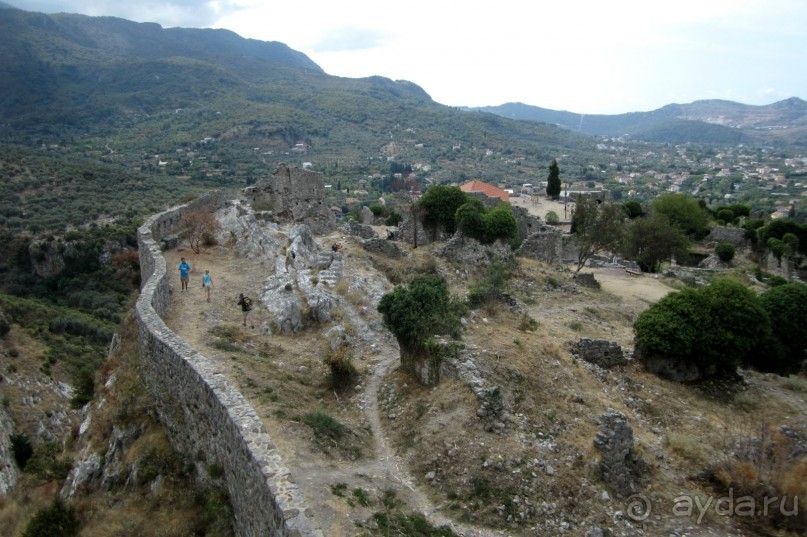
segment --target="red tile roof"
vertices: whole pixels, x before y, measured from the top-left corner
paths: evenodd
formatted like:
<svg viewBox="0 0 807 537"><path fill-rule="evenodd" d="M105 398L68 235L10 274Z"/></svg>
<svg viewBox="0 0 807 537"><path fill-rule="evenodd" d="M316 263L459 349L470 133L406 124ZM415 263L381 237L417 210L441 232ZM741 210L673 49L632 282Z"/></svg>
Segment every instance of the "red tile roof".
<svg viewBox="0 0 807 537"><path fill-rule="evenodd" d="M509 202L509 193L491 185L478 180L472 180L458 187L464 192L483 192L488 197L497 197L506 202Z"/></svg>

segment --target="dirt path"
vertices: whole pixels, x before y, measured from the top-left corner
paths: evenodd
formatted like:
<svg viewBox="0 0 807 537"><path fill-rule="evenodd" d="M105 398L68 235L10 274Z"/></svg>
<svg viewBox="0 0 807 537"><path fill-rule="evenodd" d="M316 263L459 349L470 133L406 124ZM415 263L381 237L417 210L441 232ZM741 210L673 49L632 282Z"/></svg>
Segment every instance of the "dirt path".
<svg viewBox="0 0 807 537"><path fill-rule="evenodd" d="M315 367L320 358L312 359L314 339L309 333L296 336L263 336L262 326L269 321L269 313L258 303L246 328L241 326L241 312L236 303L240 292L259 301L264 279L274 273L275 267L238 257L216 247L197 254L188 249L167 251L165 255L171 278L171 302L165 323L187 342L210 358L249 401L259 415L307 500L314 509L319 525L329 537L356 536L355 522L368 519L377 508L358 505L334 493L334 486L343 486L347 496L356 489L368 490L379 495L391 489L406 506L406 510L426 515L434 525L447 525L460 535L478 537L503 534L457 525L443 515L416 483L388 443L382 426L378 403L378 390L383 380L398 363L397 349L388 342L379 341L368 357L363 390L349 401L342 401L343 411L354 402L371 435L372 455L355 460L333 459L311 450L310 439L303 432L299 423L288 419L278 419L256 385L262 386L262 379L277 379L278 372L265 369L270 365L293 373ZM268 343L282 349L276 353L281 359L269 363L256 355L248 358L235 357L211 345L211 328L222 325L238 327L248 347L256 347ZM183 255L192 266L189 290L181 292L177 266ZM210 302L206 301L200 278L209 269L214 281ZM346 272L352 269L346 261Z"/></svg>

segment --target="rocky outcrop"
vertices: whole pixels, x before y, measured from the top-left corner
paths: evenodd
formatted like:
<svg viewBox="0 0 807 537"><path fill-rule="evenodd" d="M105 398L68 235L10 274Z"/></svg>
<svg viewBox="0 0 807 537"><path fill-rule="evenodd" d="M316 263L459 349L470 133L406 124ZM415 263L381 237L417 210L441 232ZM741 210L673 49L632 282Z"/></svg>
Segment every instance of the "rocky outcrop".
<svg viewBox="0 0 807 537"><path fill-rule="evenodd" d="M15 484L17 480L18 473L10 447L11 443L10 438L13 433L13 424L10 417L3 408L0 407L0 497L6 494Z"/></svg>

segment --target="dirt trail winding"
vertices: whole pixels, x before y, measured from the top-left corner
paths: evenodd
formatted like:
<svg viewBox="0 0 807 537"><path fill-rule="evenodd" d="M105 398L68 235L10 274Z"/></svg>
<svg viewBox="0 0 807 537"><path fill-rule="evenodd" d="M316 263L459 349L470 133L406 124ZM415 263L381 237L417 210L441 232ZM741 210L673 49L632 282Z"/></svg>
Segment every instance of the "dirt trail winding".
<svg viewBox="0 0 807 537"><path fill-rule="evenodd" d="M171 278L171 302L165 322L183 339L211 359L254 407L315 514L319 527L330 537L345 537L357 535L356 522L367 520L376 509L349 501L349 492L358 489L379 493L393 490L397 499L406 505L406 510L425 515L435 525L447 525L461 536L481 537L505 534L460 525L449 520L417 485L389 444L383 429L378 404L378 391L383 380L398 362L398 350L390 342L378 341L369 355L362 391L342 405L354 404L364 416L360 419L370 431L373 454L352 460L330 458L310 449L311 441L298 422L278 418L264 397L256 396L255 383L276 374L261 369L268 362L257 355L244 359L210 345L212 328L219 325L239 326L248 348L268 342L282 349L280 359L272 363L293 372L304 371L316 356L315 338L309 332L298 336L264 336L261 328L269 319L269 313L258 304L247 327L241 327L241 312L236 303L240 292L257 299L261 294L263 280L274 273L274 266L236 256L224 249L212 248L198 254L186 249L166 251L165 255ZM177 267L183 255L192 266L189 291L181 291ZM209 270L214 282L210 302L206 301L201 279L204 270ZM333 488L342 485L348 499L335 494ZM351 270L347 261L345 271Z"/></svg>

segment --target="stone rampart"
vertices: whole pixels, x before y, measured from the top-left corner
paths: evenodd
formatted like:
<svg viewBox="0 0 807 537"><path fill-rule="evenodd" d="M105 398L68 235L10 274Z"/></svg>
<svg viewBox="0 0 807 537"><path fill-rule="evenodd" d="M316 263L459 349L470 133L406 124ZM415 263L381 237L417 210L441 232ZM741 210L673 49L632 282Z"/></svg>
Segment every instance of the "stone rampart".
<svg viewBox="0 0 807 537"><path fill-rule="evenodd" d="M163 235L173 234L182 215L186 212L221 208L225 201L221 192L213 192L189 203L150 217L138 230L141 273L143 285L136 305L140 350L144 365L143 376L173 442L178 450L192 456L202 464L221 463L234 514L235 533L240 536L307 536L322 537L322 532L314 528L312 515L297 485L290 479L290 475L258 415L246 400L227 380L212 361L195 350L167 327L162 318L169 306L169 280L166 269L166 262L159 245Z"/></svg>

